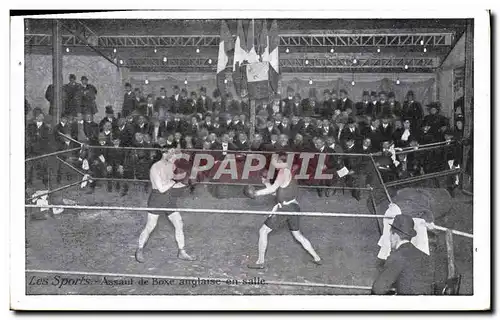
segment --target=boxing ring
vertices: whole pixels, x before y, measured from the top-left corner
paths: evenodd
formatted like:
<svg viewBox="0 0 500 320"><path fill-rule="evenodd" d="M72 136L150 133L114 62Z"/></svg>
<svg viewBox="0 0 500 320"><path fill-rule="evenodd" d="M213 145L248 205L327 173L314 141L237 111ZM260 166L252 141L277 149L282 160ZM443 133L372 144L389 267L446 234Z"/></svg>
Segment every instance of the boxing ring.
<svg viewBox="0 0 500 320"><path fill-rule="evenodd" d="M254 215L268 216L271 211L234 209L192 208L152 208L136 206L120 206L65 204L30 204L35 200L43 196L49 196L56 193L92 180L99 181L133 182L138 183L150 182L148 180L94 177L84 172L69 162L58 156L79 150L85 145L69 137L63 136L73 142L79 144L81 148L73 148L26 159L25 162L34 161L48 157L52 157L69 169L80 175L83 179L48 191L44 193L35 195L26 200L25 208L42 209L69 209L83 211L103 210L116 211L124 211L128 213L142 214L149 211L170 212L174 211L193 214ZM376 209L374 192L381 193L388 203L393 203L389 188L435 178L460 174L461 169L453 169L389 182L385 182L380 171L377 166L374 158L378 154L358 154L337 153L325 155L360 157L364 157L372 163L372 167L376 175L377 186L355 187L318 185L300 185L300 188L309 189L357 190L368 193L367 203L371 202ZM31 274L44 274L105 277L142 278L152 278L170 280L184 280L193 281L200 278L189 275L183 276L177 276L130 273L116 273L104 271L60 270L27 268L24 272ZM280 212L280 215L296 215L308 217L321 217L349 219L353 218L360 219L375 219L379 234L382 234L382 220L394 218L376 212L354 213L305 211L307 212ZM371 287L353 284L353 285L329 283L283 281L268 280L265 285L278 286L329 288L345 290L359 294L369 294ZM448 278L455 277L453 246L453 235L473 239L473 234L432 224L428 225L428 229L440 231L445 233L448 258ZM263 186L262 184L247 182L236 182L198 181L195 185L220 186L232 185L242 187L250 184ZM421 146L417 149L411 148L402 149L401 153L419 152L441 148L444 143L436 143ZM229 151L227 153L246 154L258 153L263 154L275 154L275 152ZM86 146L90 148L104 149L109 148L129 150L140 149L131 147L126 148L99 146ZM206 279L217 280L225 284L229 279L213 277L206 277ZM196 150L190 149L185 152L205 152L208 150ZM161 150L154 148L141 148L141 150Z"/></svg>

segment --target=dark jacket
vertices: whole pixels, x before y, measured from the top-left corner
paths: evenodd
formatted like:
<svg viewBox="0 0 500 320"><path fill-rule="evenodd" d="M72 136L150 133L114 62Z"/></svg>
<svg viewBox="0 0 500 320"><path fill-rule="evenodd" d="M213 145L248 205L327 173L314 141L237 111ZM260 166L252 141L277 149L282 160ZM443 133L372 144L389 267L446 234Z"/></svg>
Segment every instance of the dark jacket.
<svg viewBox="0 0 500 320"><path fill-rule="evenodd" d="M36 123L32 122L27 125L26 131L26 135L27 141L26 140L27 151L27 155L33 156L40 155L44 154L49 152L50 130L48 126L43 122L39 129Z"/></svg>
<svg viewBox="0 0 500 320"><path fill-rule="evenodd" d="M394 287L398 295L429 295L432 291L433 271L431 267L432 265L428 256L419 250L411 243L404 243L397 249L392 252L385 263L383 269L373 284L372 293L379 295L385 295Z"/></svg>
<svg viewBox="0 0 500 320"><path fill-rule="evenodd" d="M353 101L348 98L347 97L345 101L344 101L341 99L339 99L338 104L338 109L340 109L342 111L346 111L348 109L354 110Z"/></svg>
<svg viewBox="0 0 500 320"><path fill-rule="evenodd" d="M415 130L419 129L421 125L421 123L423 119L423 111L422 107L420 103L415 101L411 102L406 100L403 104L402 109L402 117L405 118L411 119L412 129Z"/></svg>
<svg viewBox="0 0 500 320"><path fill-rule="evenodd" d="M168 98L166 97L164 98L158 97L154 103L154 111L159 113L160 109L168 110L169 102Z"/></svg>
<svg viewBox="0 0 500 320"><path fill-rule="evenodd" d="M173 95L170 97L169 106L170 112L175 113L181 112L180 111L182 100L180 95L179 95L177 100L175 99L175 95Z"/></svg>
<svg viewBox="0 0 500 320"><path fill-rule="evenodd" d="M133 112L136 108L136 103L135 94L132 92L129 93L131 94L126 93L124 94L124 98L122 108L122 116L126 117L128 115Z"/></svg>
<svg viewBox="0 0 500 320"><path fill-rule="evenodd" d="M95 86L91 84L87 84L87 86L86 87L82 86L82 98L81 100L82 112L90 112L93 114L97 113L96 97L98 92Z"/></svg>

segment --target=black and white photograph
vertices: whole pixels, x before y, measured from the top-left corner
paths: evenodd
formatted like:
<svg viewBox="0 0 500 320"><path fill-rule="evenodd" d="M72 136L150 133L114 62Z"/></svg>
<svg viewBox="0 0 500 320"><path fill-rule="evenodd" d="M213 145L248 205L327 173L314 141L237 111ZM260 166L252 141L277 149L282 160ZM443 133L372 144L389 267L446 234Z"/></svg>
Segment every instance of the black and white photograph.
<svg viewBox="0 0 500 320"><path fill-rule="evenodd" d="M489 178L490 128L489 11L480 9L468 12L409 11L370 15L369 11L330 12L238 11L135 11L11 16L11 173L16 172L19 181L11 182L11 258L11 308L17 310L132 310L183 310L208 309L231 310L326 310L405 310L405 304L390 303L396 298L419 310L487 310L491 305ZM252 308L244 301L259 301Z"/></svg>

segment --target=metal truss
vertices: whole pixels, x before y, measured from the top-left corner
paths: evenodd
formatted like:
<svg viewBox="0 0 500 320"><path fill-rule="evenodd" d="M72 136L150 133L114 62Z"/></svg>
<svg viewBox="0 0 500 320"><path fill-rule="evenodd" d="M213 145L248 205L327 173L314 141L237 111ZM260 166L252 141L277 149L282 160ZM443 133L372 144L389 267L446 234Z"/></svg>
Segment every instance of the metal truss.
<svg viewBox="0 0 500 320"><path fill-rule="evenodd" d="M280 58L280 67L284 72L297 71L301 71L328 70L332 71L339 70L354 70L359 72L385 69L390 70L396 69L402 71L407 70L425 72L431 72L438 66L439 58L426 57L386 58L371 57L365 58L361 57L354 63L352 59L348 58L330 57L332 58ZM180 69L191 70L216 71L217 59L183 57L168 58L166 62L161 58L130 58L124 62L124 66L133 69Z"/></svg>
<svg viewBox="0 0 500 320"><path fill-rule="evenodd" d="M407 46L417 46L421 45L430 46L451 46L453 39L453 33L409 33L405 34L324 34L302 35L295 34L291 35L280 35L280 45L294 47L302 46L317 47L384 47ZM158 35L152 36L148 35L132 36L97 36L89 30L88 41L97 47L106 48L133 47L217 47L219 44L220 35L200 35L186 36ZM33 46L47 46L51 45L51 34L25 34L25 44ZM81 46L85 45L81 40L72 35L63 35L63 45L70 46Z"/></svg>

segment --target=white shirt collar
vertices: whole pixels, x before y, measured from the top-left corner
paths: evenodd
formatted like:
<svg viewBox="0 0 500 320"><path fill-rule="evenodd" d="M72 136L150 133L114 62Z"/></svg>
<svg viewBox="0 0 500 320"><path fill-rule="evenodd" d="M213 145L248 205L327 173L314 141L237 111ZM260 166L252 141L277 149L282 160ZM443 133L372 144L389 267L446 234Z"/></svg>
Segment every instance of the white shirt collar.
<svg viewBox="0 0 500 320"><path fill-rule="evenodd" d="M40 128L42 126L43 122L36 122L37 128Z"/></svg>
<svg viewBox="0 0 500 320"><path fill-rule="evenodd" d="M383 128L387 128L388 126L387 122L386 124L382 124Z"/></svg>
<svg viewBox="0 0 500 320"><path fill-rule="evenodd" d="M64 127L65 127L65 123L60 122L61 126Z"/></svg>
<svg viewBox="0 0 500 320"><path fill-rule="evenodd" d="M347 99L348 98L345 98L341 101L345 102Z"/></svg>
<svg viewBox="0 0 500 320"><path fill-rule="evenodd" d="M406 243L407 243L411 242L407 240L403 240L399 242L395 249L396 250L402 245Z"/></svg>
<svg viewBox="0 0 500 320"><path fill-rule="evenodd" d="M106 135L108 135L112 132L110 131L104 131L105 136Z"/></svg>
<svg viewBox="0 0 500 320"><path fill-rule="evenodd" d="M329 148L334 149L335 147L335 143L334 143L330 145Z"/></svg>
<svg viewBox="0 0 500 320"><path fill-rule="evenodd" d="M368 147L363 145L363 150L367 150L368 148Z"/></svg>
<svg viewBox="0 0 500 320"><path fill-rule="evenodd" d="M83 124L85 122L83 120L79 120L78 122L79 124Z"/></svg>
<svg viewBox="0 0 500 320"><path fill-rule="evenodd" d="M326 148L324 146L320 148L320 152L324 152L322 151Z"/></svg>

